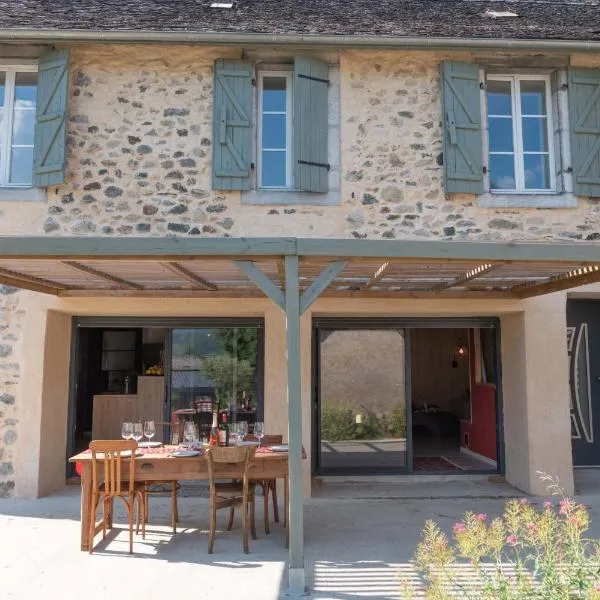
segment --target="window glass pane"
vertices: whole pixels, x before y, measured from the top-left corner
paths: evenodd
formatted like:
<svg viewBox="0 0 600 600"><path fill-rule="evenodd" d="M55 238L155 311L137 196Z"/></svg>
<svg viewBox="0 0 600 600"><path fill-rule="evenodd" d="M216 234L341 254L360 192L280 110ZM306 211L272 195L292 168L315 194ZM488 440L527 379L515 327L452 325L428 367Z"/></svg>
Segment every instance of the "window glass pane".
<svg viewBox="0 0 600 600"><path fill-rule="evenodd" d="M513 123L512 118L499 118L491 117L488 119L489 127L489 148L491 152L513 152Z"/></svg>
<svg viewBox="0 0 600 600"><path fill-rule="evenodd" d="M4 107L5 101L5 87L6 73L0 71L0 106Z"/></svg>
<svg viewBox="0 0 600 600"><path fill-rule="evenodd" d="M37 90L37 73L24 73L16 73L15 90L15 107L30 108L35 108L36 104Z"/></svg>
<svg viewBox="0 0 600 600"><path fill-rule="evenodd" d="M524 117L522 119L523 145L523 150L526 152L548 152L548 146L547 125L546 118Z"/></svg>
<svg viewBox="0 0 600 600"><path fill-rule="evenodd" d="M520 81L521 114L526 115L546 115L546 85L544 81Z"/></svg>
<svg viewBox="0 0 600 600"><path fill-rule="evenodd" d="M492 189L515 189L514 159L512 154L504 155L490 154L489 160L490 164L490 185Z"/></svg>
<svg viewBox="0 0 600 600"><path fill-rule="evenodd" d="M263 80L263 111L286 111L286 89L287 79L283 77L265 77Z"/></svg>
<svg viewBox="0 0 600 600"><path fill-rule="evenodd" d="M548 155L544 154L525 154L524 158L525 184L525 189L550 189L550 176Z"/></svg>
<svg viewBox="0 0 600 600"><path fill-rule="evenodd" d="M279 149L286 149L286 114L264 114L262 122L262 148Z"/></svg>
<svg viewBox="0 0 600 600"><path fill-rule="evenodd" d="M488 115L512 115L511 88L511 81L497 81L489 80L486 85L487 92L488 110Z"/></svg>
<svg viewBox="0 0 600 600"><path fill-rule="evenodd" d="M33 147L18 148L12 148L11 156L10 175L10 183L17 184L31 184L32 180L33 158Z"/></svg>
<svg viewBox="0 0 600 600"><path fill-rule="evenodd" d="M276 151L275 152L263 151L262 156L262 186L267 187L286 187L286 171L287 173L286 161L287 157L286 152Z"/></svg>
<svg viewBox="0 0 600 600"><path fill-rule="evenodd" d="M26 109L19 109L15 108L13 121L12 144L17 146L24 145L34 145L35 115L35 111Z"/></svg>

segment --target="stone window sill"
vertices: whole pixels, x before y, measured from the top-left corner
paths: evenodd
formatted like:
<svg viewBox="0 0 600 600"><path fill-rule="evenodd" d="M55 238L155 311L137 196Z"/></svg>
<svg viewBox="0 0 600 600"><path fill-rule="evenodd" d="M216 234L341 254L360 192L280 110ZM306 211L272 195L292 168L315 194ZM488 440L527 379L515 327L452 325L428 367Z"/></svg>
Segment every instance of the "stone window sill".
<svg viewBox="0 0 600 600"><path fill-rule="evenodd" d="M482 208L574 208L578 206L578 201L576 196L571 193L553 194L493 194L487 193L482 195L478 196L478 206Z"/></svg>
<svg viewBox="0 0 600 600"><path fill-rule="evenodd" d="M41 202L46 201L46 190L43 188L0 187L0 202Z"/></svg>
<svg viewBox="0 0 600 600"><path fill-rule="evenodd" d="M242 204L257 205L340 205L340 194L339 190L331 190L325 193L315 193L298 191L276 190L251 190L241 192L241 200Z"/></svg>

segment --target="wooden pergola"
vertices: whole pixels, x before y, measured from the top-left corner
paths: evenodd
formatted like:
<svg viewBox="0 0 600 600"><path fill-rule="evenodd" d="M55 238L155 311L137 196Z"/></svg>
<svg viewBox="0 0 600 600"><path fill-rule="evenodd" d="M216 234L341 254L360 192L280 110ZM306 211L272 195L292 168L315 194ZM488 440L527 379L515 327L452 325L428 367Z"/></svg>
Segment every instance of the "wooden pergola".
<svg viewBox="0 0 600 600"><path fill-rule="evenodd" d="M267 296L285 312L287 332L290 510L289 588L290 595L302 595L305 589L302 490L302 427L300 361L300 317L319 296L353 298L497 298L520 299L549 293L600 281L600 243L503 243L388 240L265 238L192 238L0 237L0 284L63 297L141 297L242 298Z"/></svg>

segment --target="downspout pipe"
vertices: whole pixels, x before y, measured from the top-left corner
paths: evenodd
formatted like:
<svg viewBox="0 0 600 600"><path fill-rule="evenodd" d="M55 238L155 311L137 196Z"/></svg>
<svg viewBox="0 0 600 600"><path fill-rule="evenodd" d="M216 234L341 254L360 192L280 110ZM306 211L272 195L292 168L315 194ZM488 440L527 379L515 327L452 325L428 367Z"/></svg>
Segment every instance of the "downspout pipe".
<svg viewBox="0 0 600 600"><path fill-rule="evenodd" d="M256 45L286 45L319 47L388 48L433 49L490 49L592 52L600 51L600 39L595 41L569 40L518 39L418 37L327 35L311 34L307 35L295 34L286 35L253 33L183 32L145 31L53 30L14 29L0 31L0 42L28 42L47 43L70 42L131 43L167 43L241 46Z"/></svg>

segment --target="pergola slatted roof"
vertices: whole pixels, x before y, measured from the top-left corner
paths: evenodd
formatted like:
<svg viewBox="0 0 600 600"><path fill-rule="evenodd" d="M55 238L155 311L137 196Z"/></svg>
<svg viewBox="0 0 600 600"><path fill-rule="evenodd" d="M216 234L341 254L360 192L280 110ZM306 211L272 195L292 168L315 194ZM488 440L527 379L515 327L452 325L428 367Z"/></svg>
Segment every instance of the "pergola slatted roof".
<svg viewBox="0 0 600 600"><path fill-rule="evenodd" d="M226 238L197 240L170 237L166 238L0 238L0 283L59 296L106 296L259 297L263 295L240 262L250 263L276 287L282 288L284 283L283 271L284 256L299 256L299 284L301 292L307 290L328 267L335 269L333 278L322 292L323 296L382 297L494 297L521 298L600 281L600 244L571 244L442 242L302 239L284 238Z"/></svg>

